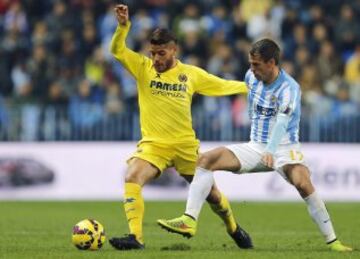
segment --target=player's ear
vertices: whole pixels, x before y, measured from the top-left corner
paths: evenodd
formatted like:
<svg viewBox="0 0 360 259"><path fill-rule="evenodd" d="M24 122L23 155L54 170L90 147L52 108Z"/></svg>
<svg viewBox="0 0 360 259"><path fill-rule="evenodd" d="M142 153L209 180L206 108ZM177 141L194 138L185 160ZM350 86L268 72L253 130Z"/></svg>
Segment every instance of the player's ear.
<svg viewBox="0 0 360 259"><path fill-rule="evenodd" d="M268 64L272 66L275 66L276 64L276 63L274 58L270 58L272 59L268 60Z"/></svg>
<svg viewBox="0 0 360 259"><path fill-rule="evenodd" d="M175 56L176 52L177 54L178 48L177 44L173 43L171 43L171 49Z"/></svg>

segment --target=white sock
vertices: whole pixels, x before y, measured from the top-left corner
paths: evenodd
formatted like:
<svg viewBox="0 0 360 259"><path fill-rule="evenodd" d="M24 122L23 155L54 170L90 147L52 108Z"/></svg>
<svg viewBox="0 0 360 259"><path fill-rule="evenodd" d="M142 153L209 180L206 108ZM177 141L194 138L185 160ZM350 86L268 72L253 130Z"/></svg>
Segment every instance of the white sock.
<svg viewBox="0 0 360 259"><path fill-rule="evenodd" d="M336 237L332 224L331 220L324 203L321 199L317 194L318 193L314 192L304 199L307 204L309 213L313 220L318 226L327 243L336 239Z"/></svg>
<svg viewBox="0 0 360 259"><path fill-rule="evenodd" d="M210 192L214 182L213 172L199 167L197 167L196 170L195 175L189 189L188 197L187 201L185 214L190 215L196 219L197 219L201 210L202 206Z"/></svg>

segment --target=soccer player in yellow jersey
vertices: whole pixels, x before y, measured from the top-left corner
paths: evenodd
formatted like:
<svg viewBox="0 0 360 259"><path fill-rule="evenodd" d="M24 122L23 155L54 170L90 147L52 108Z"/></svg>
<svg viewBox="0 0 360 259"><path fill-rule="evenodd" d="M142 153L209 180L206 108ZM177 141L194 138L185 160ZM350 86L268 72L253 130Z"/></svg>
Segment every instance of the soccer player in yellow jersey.
<svg viewBox="0 0 360 259"><path fill-rule="evenodd" d="M173 166L189 183L194 175L198 154L199 142L196 138L192 125L191 112L191 103L193 94L197 93L212 96L219 96L243 93L247 93L247 88L244 82L221 79L197 67L181 63L176 57L177 47L177 40L171 32L165 29L157 29L150 35L150 58L135 52L126 47L125 40L130 28L129 14L127 5L117 5L114 10L118 21L118 25L111 42L110 51L114 56L136 79L138 92L142 138L138 144L137 150L128 161L128 167L125 178L124 207L130 230L130 234L120 237L111 238L110 242L113 247L120 250L143 249L144 245L142 226L144 210L144 201L141 193L143 185L160 175L164 169ZM207 199L213 211L220 216L226 225L227 231L240 248L252 248L252 243L250 237L236 222L229 204L225 196L214 185Z"/></svg>

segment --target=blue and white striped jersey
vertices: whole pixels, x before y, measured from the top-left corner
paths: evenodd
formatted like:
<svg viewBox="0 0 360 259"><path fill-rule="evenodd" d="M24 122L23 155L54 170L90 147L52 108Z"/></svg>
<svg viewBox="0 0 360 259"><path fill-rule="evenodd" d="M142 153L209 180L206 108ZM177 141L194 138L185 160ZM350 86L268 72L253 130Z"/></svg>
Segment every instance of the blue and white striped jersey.
<svg viewBox="0 0 360 259"><path fill-rule="evenodd" d="M280 144L298 143L299 139L299 125L301 109L301 92L299 84L289 75L285 71L281 69L278 77L271 85L266 85L261 81L257 80L251 70L248 70L245 76L245 81L249 91L248 96L249 114L251 121L251 131L250 140L254 142L268 143L271 131L276 121L276 115L279 113L284 113L291 117L290 118L286 133L281 140Z"/></svg>

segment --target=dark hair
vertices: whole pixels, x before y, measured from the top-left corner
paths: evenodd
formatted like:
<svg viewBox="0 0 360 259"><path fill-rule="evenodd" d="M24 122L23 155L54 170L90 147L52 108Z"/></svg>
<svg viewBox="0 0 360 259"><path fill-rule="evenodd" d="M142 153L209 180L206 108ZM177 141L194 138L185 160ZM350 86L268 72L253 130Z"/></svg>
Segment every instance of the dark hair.
<svg viewBox="0 0 360 259"><path fill-rule="evenodd" d="M151 33L150 38L150 43L156 45L166 44L172 41L176 44L177 43L177 39L175 35L170 31L168 29L158 28Z"/></svg>
<svg viewBox="0 0 360 259"><path fill-rule="evenodd" d="M260 55L261 58L266 62L273 58L275 60L275 64L279 66L280 60L280 49L278 45L275 41L266 38L255 42L256 43L253 43L251 48L250 53L251 56L256 55Z"/></svg>

